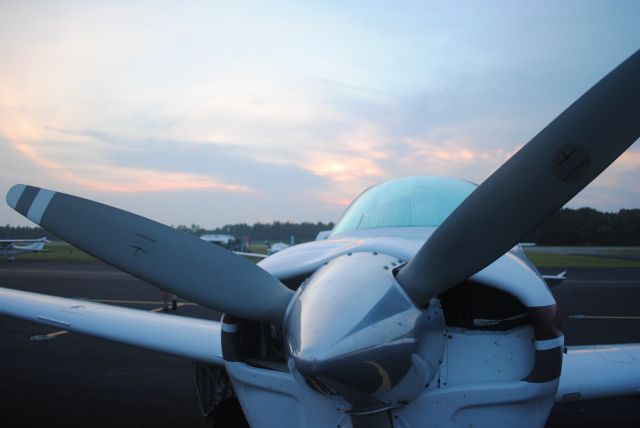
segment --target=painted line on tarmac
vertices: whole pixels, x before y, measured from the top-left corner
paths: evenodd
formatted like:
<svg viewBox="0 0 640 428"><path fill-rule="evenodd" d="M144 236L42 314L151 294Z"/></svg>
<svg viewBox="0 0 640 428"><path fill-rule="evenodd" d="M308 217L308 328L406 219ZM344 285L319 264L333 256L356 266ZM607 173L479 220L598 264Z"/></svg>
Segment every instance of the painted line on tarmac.
<svg viewBox="0 0 640 428"><path fill-rule="evenodd" d="M640 280L587 280L571 279L567 279L562 282L565 283L583 283L606 284L624 284L633 283L640 284Z"/></svg>
<svg viewBox="0 0 640 428"><path fill-rule="evenodd" d="M590 319L611 320L640 320L640 316L625 316L603 315L588 315L578 314L576 315L569 315L568 318L575 319Z"/></svg>

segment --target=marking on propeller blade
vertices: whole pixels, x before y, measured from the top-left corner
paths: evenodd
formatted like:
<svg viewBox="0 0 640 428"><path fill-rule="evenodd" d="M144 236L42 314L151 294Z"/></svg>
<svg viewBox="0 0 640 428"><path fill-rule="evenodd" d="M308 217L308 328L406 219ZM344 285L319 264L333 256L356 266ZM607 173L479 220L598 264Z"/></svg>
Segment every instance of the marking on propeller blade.
<svg viewBox="0 0 640 428"><path fill-rule="evenodd" d="M26 215L31 220L38 224L40 223L45 212L49 204L56 193L50 190L44 189L40 189L32 203Z"/></svg>
<svg viewBox="0 0 640 428"><path fill-rule="evenodd" d="M139 233L135 233L136 236L141 238L147 241L151 242L155 244L156 242L156 240L143 234Z"/></svg>
<svg viewBox="0 0 640 428"><path fill-rule="evenodd" d="M139 246L135 245L130 245L128 246L134 249L134 256L136 256L142 253L146 254L147 252L146 250Z"/></svg>
<svg viewBox="0 0 640 428"><path fill-rule="evenodd" d="M22 214L26 216L29 209L33 201L38 193L40 189L36 187L30 186L26 186L21 194L19 199L16 205L15 210Z"/></svg>
<svg viewBox="0 0 640 428"><path fill-rule="evenodd" d="M584 146L570 143L564 145L554 153L552 160L552 170L555 176L562 182L569 183L577 181L585 176L588 170L590 163L590 154Z"/></svg>
<svg viewBox="0 0 640 428"><path fill-rule="evenodd" d="M152 250L154 245L156 244L156 240L152 238L141 233L135 232L135 238L132 243L128 246L134 249L133 255L136 256L145 254L149 254Z"/></svg>

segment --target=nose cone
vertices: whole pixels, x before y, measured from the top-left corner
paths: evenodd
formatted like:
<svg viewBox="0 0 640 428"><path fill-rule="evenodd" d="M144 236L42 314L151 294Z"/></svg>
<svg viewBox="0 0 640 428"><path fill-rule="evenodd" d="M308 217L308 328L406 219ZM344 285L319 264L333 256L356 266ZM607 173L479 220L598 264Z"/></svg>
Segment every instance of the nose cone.
<svg viewBox="0 0 640 428"><path fill-rule="evenodd" d="M412 366L412 354L416 352L418 334L421 327L422 312L410 300L394 279L392 272L393 267L398 265L398 260L389 256L366 253L359 253L336 259L315 274L297 295L286 317L285 322L289 357L293 360L296 369L311 387L323 393L342 396L353 402L370 404L375 397L391 390L402 381Z"/></svg>
<svg viewBox="0 0 640 428"><path fill-rule="evenodd" d="M296 368L305 379L314 387L322 392L334 395L348 396L357 393L368 395L373 395L386 392L390 390L401 381L411 367L411 355L414 351L415 345L411 340L404 343L393 343L382 346L362 349L345 355L337 355L333 357L323 357L317 358L312 352L299 354L293 357Z"/></svg>

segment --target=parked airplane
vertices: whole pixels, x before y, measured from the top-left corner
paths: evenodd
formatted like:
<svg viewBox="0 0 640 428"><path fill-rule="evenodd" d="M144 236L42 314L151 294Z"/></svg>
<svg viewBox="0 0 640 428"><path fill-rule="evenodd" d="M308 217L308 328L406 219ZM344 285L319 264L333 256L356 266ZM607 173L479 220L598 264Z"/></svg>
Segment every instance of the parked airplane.
<svg viewBox="0 0 640 428"><path fill-rule="evenodd" d="M271 244L267 251L267 255L272 255L278 252L290 247L289 245L282 242L277 242L279 243Z"/></svg>
<svg viewBox="0 0 640 428"><path fill-rule="evenodd" d="M255 265L225 249L134 214L82 198L25 185L16 185L7 193L8 204L38 224L85 251L129 273L190 300L225 313L219 322L159 314L0 288L0 313L189 358L199 362L196 378L201 395L215 388L219 392L232 387L251 427L337 427L498 426L543 427L554 402L636 394L640 388L640 344L566 348L556 322L556 302L540 275L516 245L525 235L572 198L640 137L640 54L639 50L583 95L477 188L465 181L433 177L408 177L372 187L355 200L327 239L285 249ZM218 404L214 395L199 396L206 412Z"/></svg>
<svg viewBox="0 0 640 428"><path fill-rule="evenodd" d="M267 258L268 254L257 253L245 251L237 250L232 248L233 244L236 242L236 238L232 235L210 234L200 235L200 239L201 239L207 242L222 246L227 249L232 250L235 254L247 257L256 258Z"/></svg>
<svg viewBox="0 0 640 428"><path fill-rule="evenodd" d="M235 236L224 234L205 234L200 236L201 239L214 244L219 245L225 248L229 249L236 240Z"/></svg>
<svg viewBox="0 0 640 428"><path fill-rule="evenodd" d="M44 246L48 241L45 236L38 239L0 239L0 257L4 257L8 261L13 261L16 255L25 253L38 252L44 251Z"/></svg>

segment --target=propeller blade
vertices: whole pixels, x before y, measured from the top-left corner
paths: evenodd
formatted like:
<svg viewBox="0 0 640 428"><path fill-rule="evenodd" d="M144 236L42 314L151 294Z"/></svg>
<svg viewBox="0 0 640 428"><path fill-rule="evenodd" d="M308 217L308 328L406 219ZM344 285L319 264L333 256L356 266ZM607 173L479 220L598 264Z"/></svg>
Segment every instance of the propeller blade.
<svg viewBox="0 0 640 428"><path fill-rule="evenodd" d="M110 206L67 194L25 185L15 185L7 193L7 203L18 212L75 246L108 263L143 280L202 305L247 319L277 324L281 324L284 313L293 293L269 273L245 259L223 248L204 241L196 237L134 214Z"/></svg>
<svg viewBox="0 0 640 428"><path fill-rule="evenodd" d="M461 282L497 259L564 205L622 154L640 135L640 51L637 51L570 106L479 186L436 230L410 262L397 273L397 280L417 303L425 306L429 299Z"/></svg>

